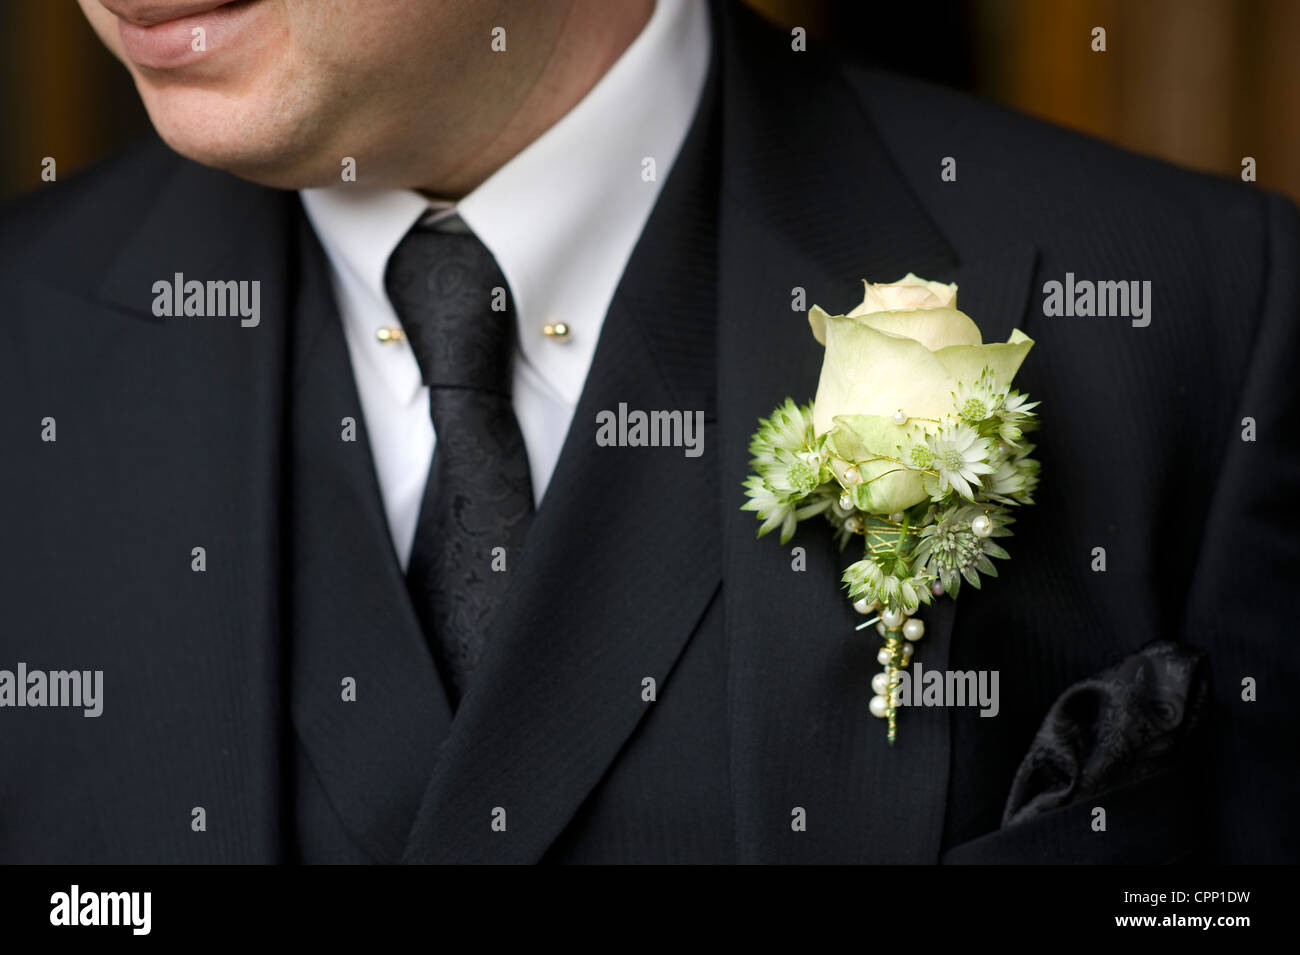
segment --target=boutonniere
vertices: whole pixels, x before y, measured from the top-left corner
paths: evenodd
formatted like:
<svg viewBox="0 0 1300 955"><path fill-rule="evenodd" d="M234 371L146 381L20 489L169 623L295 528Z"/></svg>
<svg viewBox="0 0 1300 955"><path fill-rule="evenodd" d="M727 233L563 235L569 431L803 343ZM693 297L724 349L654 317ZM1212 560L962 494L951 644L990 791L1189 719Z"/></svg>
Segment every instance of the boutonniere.
<svg viewBox="0 0 1300 955"><path fill-rule="evenodd" d="M815 401L802 407L789 398L761 423L750 444L752 475L745 481L746 509L758 513L760 537L778 528L783 545L793 536L799 521L822 516L831 522L841 551L852 541L863 553L841 576L856 611L868 617L857 629L873 626L884 641L877 657L883 668L872 680L871 713L887 721L887 741L896 742L898 682L925 630L917 610L937 596L956 598L963 583L979 589L982 575L998 576L993 560L1010 556L998 541L1011 535L1014 507L1031 504L1040 469L1024 436L1035 427L1034 403L1009 385L1034 342L1017 329L1006 343L983 344L976 322L956 308L957 285L925 281L912 274L893 284L867 284L863 302L846 315L830 315L815 305L808 314L813 334L826 349Z"/></svg>

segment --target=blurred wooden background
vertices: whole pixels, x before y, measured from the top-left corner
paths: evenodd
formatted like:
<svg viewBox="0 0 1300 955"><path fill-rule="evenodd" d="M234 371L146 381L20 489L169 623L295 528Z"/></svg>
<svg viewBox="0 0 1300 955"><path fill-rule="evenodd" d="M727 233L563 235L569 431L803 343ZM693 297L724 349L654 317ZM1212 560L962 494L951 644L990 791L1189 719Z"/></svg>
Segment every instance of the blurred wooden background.
<svg viewBox="0 0 1300 955"><path fill-rule="evenodd" d="M775 22L806 27L814 42L831 42L887 67L975 93L1136 150L1204 170L1239 178L1243 156L1256 158L1258 181L1300 200L1300 0L909 0L892 4L863 0L749 0ZM41 157L56 156L60 177L107 154L148 127L125 71L100 47L73 0L5 0L0 6L0 198L38 187ZM1091 32L1096 26L1106 29L1107 51L1093 52Z"/></svg>

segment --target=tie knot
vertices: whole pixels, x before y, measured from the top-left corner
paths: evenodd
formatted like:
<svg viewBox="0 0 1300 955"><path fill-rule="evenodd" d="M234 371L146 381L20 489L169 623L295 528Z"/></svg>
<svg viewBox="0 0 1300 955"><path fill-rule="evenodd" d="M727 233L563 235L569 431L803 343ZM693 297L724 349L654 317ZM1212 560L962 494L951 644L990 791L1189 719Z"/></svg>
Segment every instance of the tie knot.
<svg viewBox="0 0 1300 955"><path fill-rule="evenodd" d="M490 251L471 231L455 232L417 225L407 233L389 259L385 279L386 289L418 363L424 383L431 388L464 388L509 395L515 326L507 282Z"/></svg>

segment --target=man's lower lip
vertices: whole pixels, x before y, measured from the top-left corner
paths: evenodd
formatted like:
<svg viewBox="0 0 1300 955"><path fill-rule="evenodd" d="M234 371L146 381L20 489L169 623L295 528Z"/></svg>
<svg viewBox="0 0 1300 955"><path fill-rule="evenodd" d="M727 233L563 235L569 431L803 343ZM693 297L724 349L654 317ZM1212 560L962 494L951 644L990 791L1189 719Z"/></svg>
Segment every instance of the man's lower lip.
<svg viewBox="0 0 1300 955"><path fill-rule="evenodd" d="M198 62L234 45L238 36L261 11L263 4L258 0L237 0L205 12L142 27L119 19L119 31L126 55L135 65L152 69L172 69Z"/></svg>

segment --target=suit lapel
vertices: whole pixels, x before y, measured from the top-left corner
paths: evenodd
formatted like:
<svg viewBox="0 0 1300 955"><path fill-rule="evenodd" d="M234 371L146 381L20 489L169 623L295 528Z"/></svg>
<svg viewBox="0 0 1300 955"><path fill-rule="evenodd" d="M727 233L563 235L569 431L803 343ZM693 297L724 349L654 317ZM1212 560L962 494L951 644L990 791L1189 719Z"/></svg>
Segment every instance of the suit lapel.
<svg viewBox="0 0 1300 955"><path fill-rule="evenodd" d="M773 539L756 540L754 515L739 510L742 483L749 470L747 443L756 421L788 396L807 402L815 393L823 352L811 336L804 313L790 308L797 291L833 312L845 311L861 299L860 279L891 282L907 272L960 283L959 302L980 324L986 340L1004 339L1024 306L1033 250L1011 247L966 255L951 246L911 191L842 78L811 56L763 52L762 46L785 42L730 4L724 51L724 165L720 215L719 424L723 445L724 599L731 658L732 770L741 861L827 861L932 862L938 859L947 793L949 730L947 711L921 708L902 712L897 746L887 746L883 723L867 711L879 642L874 631L854 632L858 622L839 582L840 571L856 555L836 552L824 522L808 522L785 549ZM945 668L955 612L953 601L940 601L923 611L928 633L916 649L925 668ZM806 571L794 570L794 547L804 548ZM801 808L807 829L791 826Z"/></svg>
<svg viewBox="0 0 1300 955"><path fill-rule="evenodd" d="M643 679L654 678L660 695L671 692L671 669L718 588L720 548L716 506L718 457L713 395L716 155L710 112L714 83L708 83L697 118L623 277L602 329L594 360L554 476L544 496L482 660L456 715L451 735L428 787L404 857L411 862L528 862L538 860L572 817L652 704L642 700ZM608 447L596 443L597 414L626 408L704 413L703 455L688 458L681 447ZM504 813L505 832L491 826L498 809Z"/></svg>
<svg viewBox="0 0 1300 955"><path fill-rule="evenodd" d="M104 668L107 701L83 756L105 840L105 857L122 861L273 862L283 859L280 683L277 509L288 262L286 204L263 190L166 155L160 159L156 194L131 237L95 244L89 255L105 259L65 266L49 308L49 340L72 343L41 354L49 382L76 383L58 401L77 437L51 486L68 486L69 474L83 475L56 514L66 514L68 529L50 526L51 539L74 539L76 545L35 565L60 567L59 585L71 589L50 599L74 622L49 621L53 640L73 640L65 658ZM237 318L152 317L153 283L179 272L194 278L261 281L261 325L244 329ZM191 806L205 810L207 832L191 831ZM191 554L202 546L206 569L196 573ZM178 220L208 226L176 228Z"/></svg>

